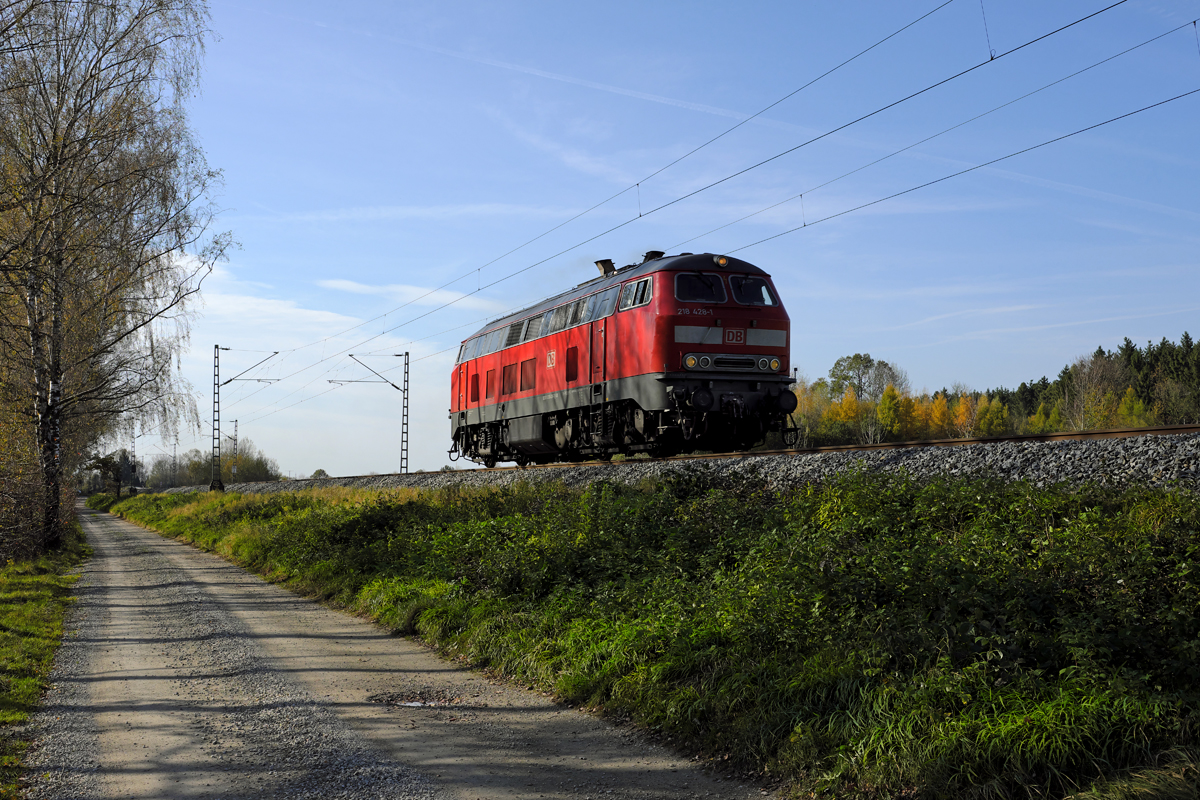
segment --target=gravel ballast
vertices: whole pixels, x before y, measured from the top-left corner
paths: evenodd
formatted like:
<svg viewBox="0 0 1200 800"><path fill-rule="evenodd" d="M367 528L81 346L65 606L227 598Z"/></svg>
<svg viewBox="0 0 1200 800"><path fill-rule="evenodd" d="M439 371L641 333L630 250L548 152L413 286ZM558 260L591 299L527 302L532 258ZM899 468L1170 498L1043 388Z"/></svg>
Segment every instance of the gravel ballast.
<svg viewBox="0 0 1200 800"><path fill-rule="evenodd" d="M783 489L827 479L854 468L874 472L905 472L917 478L945 476L989 475L1008 481L1024 481L1037 486L1092 483L1120 488L1138 485L1200 487L1200 433L1076 441L1042 442L1001 442L942 447L923 447L755 456L707 460L633 460L615 463L504 470L466 469L458 471L228 484L225 491L248 493L266 493L326 487L435 489L457 484L469 486L504 486L520 482L560 481L567 485L580 486L602 480L636 484L647 479L659 479L700 466L733 477L753 473L770 488ZM169 489L168 493L206 491L207 485Z"/></svg>

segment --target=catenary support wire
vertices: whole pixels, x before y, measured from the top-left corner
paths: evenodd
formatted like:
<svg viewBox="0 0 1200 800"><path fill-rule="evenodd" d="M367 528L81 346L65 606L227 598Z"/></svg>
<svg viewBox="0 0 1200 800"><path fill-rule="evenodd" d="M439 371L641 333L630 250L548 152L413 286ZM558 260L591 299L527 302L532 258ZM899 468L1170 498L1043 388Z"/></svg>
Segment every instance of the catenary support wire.
<svg viewBox="0 0 1200 800"><path fill-rule="evenodd" d="M587 215L635 188L641 183L651 179L721 139L775 107L872 51L951 4L956 0L946 0L941 4L862 50L763 108L739 121L715 136L654 171L633 185L627 187L482 265L476 271L486 268L534 243L567 225ZM470 273L466 273L418 297L414 298L387 312L389 314L400 310L454 284ZM384 314L321 339L293 349L292 352L314 346L378 320Z"/></svg>
<svg viewBox="0 0 1200 800"><path fill-rule="evenodd" d="M1138 114L1199 93L1200 89L1190 91L1072 132L983 163L976 165L902 191L842 211L814 221L813 225L852 213L989 166L1064 140ZM798 231L807 226L801 225L725 252L735 253Z"/></svg>
<svg viewBox="0 0 1200 800"><path fill-rule="evenodd" d="M983 19L983 23L988 50L990 56L990 60L996 58L996 52L992 47L990 41L990 35L988 28L986 17L986 11L984 7L984 0L980 0L981 11Z"/></svg>

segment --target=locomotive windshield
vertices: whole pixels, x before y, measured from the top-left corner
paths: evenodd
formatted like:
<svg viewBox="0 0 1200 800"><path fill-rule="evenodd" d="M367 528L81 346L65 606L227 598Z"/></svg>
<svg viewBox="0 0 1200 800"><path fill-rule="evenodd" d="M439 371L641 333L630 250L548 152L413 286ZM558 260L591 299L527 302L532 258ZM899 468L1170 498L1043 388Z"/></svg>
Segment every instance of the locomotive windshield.
<svg viewBox="0 0 1200 800"><path fill-rule="evenodd" d="M675 279L676 300L683 302L695 302L722 303L727 300L723 282L720 275L709 273L678 273Z"/></svg>
<svg viewBox="0 0 1200 800"><path fill-rule="evenodd" d="M734 298L738 304L760 306L776 306L777 302L766 281L762 277L748 276L735 276L729 278L732 291Z"/></svg>

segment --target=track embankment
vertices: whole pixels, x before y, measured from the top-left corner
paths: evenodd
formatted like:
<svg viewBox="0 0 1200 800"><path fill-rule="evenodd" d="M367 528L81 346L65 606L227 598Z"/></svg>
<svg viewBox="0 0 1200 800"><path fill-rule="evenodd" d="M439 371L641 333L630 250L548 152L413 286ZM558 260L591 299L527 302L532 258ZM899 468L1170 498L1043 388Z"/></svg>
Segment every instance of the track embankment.
<svg viewBox="0 0 1200 800"><path fill-rule="evenodd" d="M328 487L437 489L456 484L471 486L504 486L520 483L560 482L576 487L599 481L613 481L631 485L701 468L735 477L754 474L771 490L826 480L853 469L879 473L906 472L915 477L966 476L988 475L1007 481L1023 481L1038 486L1093 483L1116 488L1138 485L1200 487L1200 433L1077 440L1046 441L1016 440L974 443L951 447L893 447L877 449L761 454L748 454L733 458L648 460L636 459L620 462L503 469L360 476L226 485L227 492L266 493ZM167 490L172 493L208 490L206 485Z"/></svg>

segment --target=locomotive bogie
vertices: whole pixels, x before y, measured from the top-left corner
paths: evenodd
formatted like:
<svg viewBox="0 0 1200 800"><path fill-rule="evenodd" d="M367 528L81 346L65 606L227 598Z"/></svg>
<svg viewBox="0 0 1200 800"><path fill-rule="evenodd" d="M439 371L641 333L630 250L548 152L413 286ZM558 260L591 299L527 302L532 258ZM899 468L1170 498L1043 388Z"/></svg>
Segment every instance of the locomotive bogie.
<svg viewBox="0 0 1200 800"><path fill-rule="evenodd" d="M795 406L788 373L789 321L765 272L743 261L710 254L663 257L652 252L642 264L612 271L610 262L600 262L603 276L534 307L495 322L463 343L451 382L452 457L463 456L490 466L500 461L545 462L644 452L659 455L696 450L743 449L761 439L767 430L778 429Z"/></svg>

